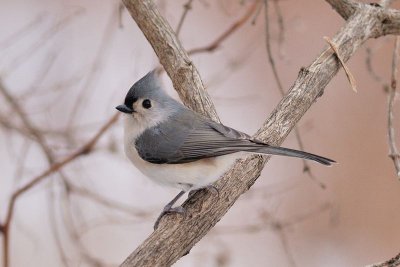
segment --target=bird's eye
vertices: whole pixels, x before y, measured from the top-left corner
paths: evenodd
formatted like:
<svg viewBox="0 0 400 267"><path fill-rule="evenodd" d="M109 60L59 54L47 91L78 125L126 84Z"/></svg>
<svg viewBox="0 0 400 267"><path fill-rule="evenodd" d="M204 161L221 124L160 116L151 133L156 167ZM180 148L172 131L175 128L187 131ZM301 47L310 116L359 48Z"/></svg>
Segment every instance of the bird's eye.
<svg viewBox="0 0 400 267"><path fill-rule="evenodd" d="M151 101L149 99L145 99L144 101L143 99L142 106L147 109L151 108L152 104L151 106Z"/></svg>

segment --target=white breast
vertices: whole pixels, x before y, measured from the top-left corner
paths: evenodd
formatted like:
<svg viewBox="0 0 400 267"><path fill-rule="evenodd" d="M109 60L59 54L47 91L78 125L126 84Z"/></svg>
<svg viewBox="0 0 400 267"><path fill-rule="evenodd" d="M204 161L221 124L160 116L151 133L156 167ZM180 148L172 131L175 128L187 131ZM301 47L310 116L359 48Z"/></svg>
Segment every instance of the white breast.
<svg viewBox="0 0 400 267"><path fill-rule="evenodd" d="M175 187L185 191L191 190L203 187L212 183L219 179L222 174L224 174L241 155L241 153L236 153L219 157L203 159L189 163L177 164L156 164L150 163L142 159L138 154L134 143L136 139L145 129L143 125L140 122L132 123L132 118L125 118L125 133L124 142L125 152L127 156L131 161L141 172L152 180L163 185Z"/></svg>

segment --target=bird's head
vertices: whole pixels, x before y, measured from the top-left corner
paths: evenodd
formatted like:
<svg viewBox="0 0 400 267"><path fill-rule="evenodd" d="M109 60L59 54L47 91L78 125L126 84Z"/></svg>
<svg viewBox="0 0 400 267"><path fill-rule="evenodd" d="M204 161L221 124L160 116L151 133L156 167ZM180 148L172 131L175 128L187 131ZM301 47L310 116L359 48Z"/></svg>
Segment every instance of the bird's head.
<svg viewBox="0 0 400 267"><path fill-rule="evenodd" d="M159 122L170 115L173 111L177 109L181 104L172 98L163 90L156 69L147 74L133 85L129 90L125 98L124 103L116 107L117 110L132 118L137 121L158 123Z"/></svg>

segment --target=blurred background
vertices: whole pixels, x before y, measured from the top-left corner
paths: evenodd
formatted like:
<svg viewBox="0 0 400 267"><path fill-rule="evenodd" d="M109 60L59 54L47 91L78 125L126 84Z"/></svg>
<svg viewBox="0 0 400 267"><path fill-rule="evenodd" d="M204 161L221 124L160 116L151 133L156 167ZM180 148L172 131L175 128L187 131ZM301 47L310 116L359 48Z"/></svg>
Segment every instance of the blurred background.
<svg viewBox="0 0 400 267"><path fill-rule="evenodd" d="M339 163L329 169L309 162L310 172L303 173L303 162L297 159L273 157L253 187L242 196L215 228L174 266L363 266L388 259L400 252L400 184L388 153L387 130L387 94L383 89L390 81L394 36L369 40L349 61L348 65L357 83L358 93L353 92L342 69L328 85L324 93L297 125L306 151L335 159ZM114 107L122 102L129 87L159 63L149 43L119 1L59 0L1 0L0 5L0 108L0 223L6 222L11 195L18 189L49 168L50 164L62 160L87 143L116 112ZM45 178L17 198L7 233L10 266L118 266L152 231L153 224L161 209L179 191L154 184L135 169L124 156L122 120L109 127L89 153L78 157L59 171ZM254 1L194 0L181 27L179 36L186 50L208 46L238 21L240 26L213 51L201 52L191 56L215 105L223 123L251 134L255 133L281 98L266 52L265 14L263 5L254 6ZM269 25L272 54L285 91L289 90L302 66L308 66L326 46L323 36L333 37L345 22L325 1L269 0ZM175 30L178 25L188 1L158 0L157 6ZM292 133L283 144L287 147L298 148L297 138ZM394 112L396 129L400 129L400 111L397 103ZM164 83L170 93L176 96L168 77L164 74ZM2 233L0 258L3 264L5 241Z"/></svg>

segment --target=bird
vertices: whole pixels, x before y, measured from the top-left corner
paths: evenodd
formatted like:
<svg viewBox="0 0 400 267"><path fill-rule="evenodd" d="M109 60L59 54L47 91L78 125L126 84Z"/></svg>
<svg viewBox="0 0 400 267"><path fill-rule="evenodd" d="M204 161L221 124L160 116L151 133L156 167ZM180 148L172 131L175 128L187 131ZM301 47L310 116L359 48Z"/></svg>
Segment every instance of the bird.
<svg viewBox="0 0 400 267"><path fill-rule="evenodd" d="M176 188L182 190L163 208L154 225L154 229L157 229L161 219L168 213L179 213L184 214L185 210L181 206L173 207L176 201L187 192L193 192L200 189L207 188L218 191L212 184L220 178L234 163L238 159L249 154L257 154L276 155L301 158L314 161L327 166L332 165L335 161L328 158L302 151L282 147L272 146L254 138L247 134L224 125L193 111L166 93L156 70L152 70L134 84L127 93L123 104L117 106L116 109L124 114L124 146L125 154L137 169L150 179L159 184Z"/></svg>

